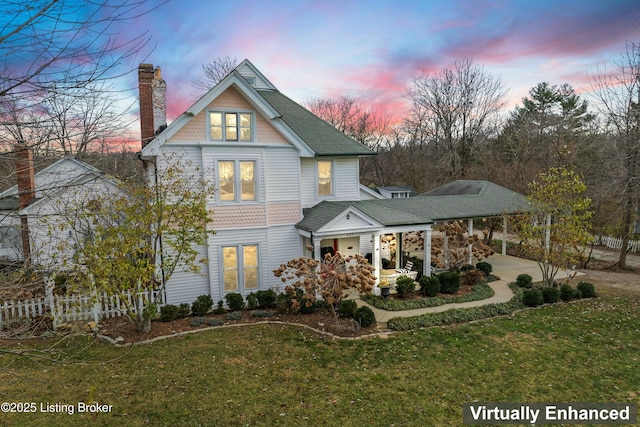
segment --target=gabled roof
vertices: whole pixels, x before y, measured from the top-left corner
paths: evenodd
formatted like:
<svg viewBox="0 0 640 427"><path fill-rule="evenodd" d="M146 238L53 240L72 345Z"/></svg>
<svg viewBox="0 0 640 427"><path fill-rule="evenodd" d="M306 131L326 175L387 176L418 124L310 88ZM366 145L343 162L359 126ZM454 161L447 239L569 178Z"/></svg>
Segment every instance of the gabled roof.
<svg viewBox="0 0 640 427"><path fill-rule="evenodd" d="M204 95L186 111L150 142L142 151L142 157L147 158L159 154L159 147L192 119L196 115L203 111L219 96L231 86L235 87L247 101L275 127L280 133L298 149L303 157L325 156L372 155L377 153L342 133L281 93L262 74L251 62L245 59L221 81ZM256 79L255 87L246 79Z"/></svg>

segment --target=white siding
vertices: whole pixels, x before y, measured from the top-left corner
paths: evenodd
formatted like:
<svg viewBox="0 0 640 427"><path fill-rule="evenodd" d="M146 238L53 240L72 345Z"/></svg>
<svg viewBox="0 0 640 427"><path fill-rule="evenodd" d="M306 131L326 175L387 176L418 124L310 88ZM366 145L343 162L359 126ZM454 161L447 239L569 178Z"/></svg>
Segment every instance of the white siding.
<svg viewBox="0 0 640 427"><path fill-rule="evenodd" d="M320 201L316 199L316 159L304 158L300 159L301 171L301 180L300 187L302 203L303 208L312 207Z"/></svg>
<svg viewBox="0 0 640 427"><path fill-rule="evenodd" d="M271 202L298 201L300 198L300 181L299 154L294 148L289 149L269 149L265 151L265 166L264 171L267 200Z"/></svg>
<svg viewBox="0 0 640 427"><path fill-rule="evenodd" d="M268 232L268 265L267 272L263 284L264 288L272 288L278 291L283 291L282 286L282 281L273 275L273 271L281 265L288 262L288 261L302 256L302 239L294 226L283 226L279 227L271 227Z"/></svg>
<svg viewBox="0 0 640 427"><path fill-rule="evenodd" d="M166 303L178 305L182 303L187 303L191 304L198 296L210 293L209 269L207 265L200 265L201 270L200 274L189 271L175 271L166 286ZM207 259L207 247L203 245L198 247L198 259Z"/></svg>
<svg viewBox="0 0 640 427"><path fill-rule="evenodd" d="M366 256L367 253L373 253L373 250L372 235L361 235L360 238L359 247L359 251L362 256Z"/></svg>
<svg viewBox="0 0 640 427"><path fill-rule="evenodd" d="M360 195L359 180L358 158L353 158L337 159L334 163L335 168L334 172L336 199L339 200L359 200Z"/></svg>

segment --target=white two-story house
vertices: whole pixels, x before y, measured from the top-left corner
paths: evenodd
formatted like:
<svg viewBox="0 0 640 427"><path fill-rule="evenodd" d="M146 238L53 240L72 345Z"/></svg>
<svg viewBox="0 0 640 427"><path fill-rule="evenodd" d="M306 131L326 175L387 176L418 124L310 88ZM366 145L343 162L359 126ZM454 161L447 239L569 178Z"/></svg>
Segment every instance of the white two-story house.
<svg viewBox="0 0 640 427"><path fill-rule="evenodd" d="M204 171L210 171L217 191L209 197L209 208L214 211L213 229L217 232L199 250L201 257L208 261L202 275L176 271L166 285L166 303L192 302L198 295L209 294L217 302L230 292L248 293L261 289L282 289L282 282L272 274L280 264L304 255L319 259L327 250L346 254L371 254L373 266L380 272L383 246L393 235L400 243L404 232L420 232L424 239L423 274L430 274L432 224L437 221L467 218L472 231L474 218L497 216L520 209L527 203L522 196L490 183L477 182L456 186L465 189L470 185L476 190L430 197L378 199L359 185L359 157L376 154L367 147L348 137L283 94L249 61L245 60L170 125L166 126L164 92L166 87L158 68L142 63L139 68L140 110L143 147L140 158L145 161L150 178L162 174L161 159L166 155L177 154ZM397 256L395 268L401 268L402 256Z"/></svg>

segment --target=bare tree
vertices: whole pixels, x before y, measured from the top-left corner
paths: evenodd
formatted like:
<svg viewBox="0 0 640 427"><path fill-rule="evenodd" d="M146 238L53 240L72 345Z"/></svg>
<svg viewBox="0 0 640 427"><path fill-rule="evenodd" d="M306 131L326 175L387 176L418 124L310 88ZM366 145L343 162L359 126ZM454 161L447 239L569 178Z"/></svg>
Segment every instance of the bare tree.
<svg viewBox="0 0 640 427"><path fill-rule="evenodd" d="M414 78L412 85L406 93L414 106L406 121L407 134L419 139L415 143L420 145L429 144L436 149L436 158L445 168L450 178L466 176L476 149L487 137L495 132L499 111L505 106L507 99L507 92L500 79L492 76L482 67L473 64L470 60L455 63L454 69L444 68L435 76L425 75Z"/></svg>
<svg viewBox="0 0 640 427"><path fill-rule="evenodd" d="M44 146L57 140L57 146L67 137L58 133L51 125L66 118L58 111L52 111L52 104L58 105L61 98L83 98L88 104L87 95L103 96L107 87L107 82L132 70L135 57L147 43L149 37L144 32L130 39L123 39L118 32L122 27L150 10L148 3L142 0L92 0L80 2L68 2L56 0L8 0L0 3L0 15L13 18L3 20L0 29L0 95L3 104L0 113L0 129L5 144L25 142L32 146ZM87 122L86 127L94 126ZM162 3L153 5L159 7Z"/></svg>
<svg viewBox="0 0 640 427"><path fill-rule="evenodd" d="M627 268L626 259L633 221L640 199L640 43L628 42L626 46L626 50L615 64L613 70L606 69L592 78L593 93L601 113L606 119L605 125L608 132L614 136L611 154L616 156L618 161L617 182L613 182L611 188L616 188L620 197L621 215L621 233L623 240L618 263L621 268Z"/></svg>
<svg viewBox="0 0 640 427"><path fill-rule="evenodd" d="M207 91L213 87L237 67L238 63L237 59L228 55L216 58L212 61L201 65L201 72L199 75L192 79L192 84L195 89L199 91Z"/></svg>

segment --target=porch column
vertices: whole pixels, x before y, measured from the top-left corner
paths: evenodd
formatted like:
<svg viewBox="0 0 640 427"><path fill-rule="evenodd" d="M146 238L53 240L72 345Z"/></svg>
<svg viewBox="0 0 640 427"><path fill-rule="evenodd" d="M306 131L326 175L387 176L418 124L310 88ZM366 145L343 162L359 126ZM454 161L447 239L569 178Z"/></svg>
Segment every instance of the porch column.
<svg viewBox="0 0 640 427"><path fill-rule="evenodd" d="M321 238L313 236L312 240L313 248L313 255L314 259L320 262L321 260Z"/></svg>
<svg viewBox="0 0 640 427"><path fill-rule="evenodd" d="M396 233L395 237L396 241L396 269L400 269L405 267L404 266L402 256L403 249L402 240L402 234L404 233L399 232L401 233Z"/></svg>
<svg viewBox="0 0 640 427"><path fill-rule="evenodd" d="M376 233L372 235L373 243L373 248L372 259L373 265L376 271L375 272L376 277L375 284L376 289L379 285L380 279L381 265L380 242L380 233Z"/></svg>
<svg viewBox="0 0 640 427"><path fill-rule="evenodd" d="M432 229L431 225L428 225L425 230L424 239L424 245L423 268L423 275L427 276L431 276L431 249Z"/></svg>
<svg viewBox="0 0 640 427"><path fill-rule="evenodd" d="M507 219L506 214L504 217L503 215L502 234L503 235L502 242L502 255L506 255L507 253Z"/></svg>
<svg viewBox="0 0 640 427"><path fill-rule="evenodd" d="M473 219L469 219L468 222L468 235L470 239L472 237L474 232L473 227ZM471 265L473 264L473 259L472 244L471 242L468 246L468 253L469 251L468 260L468 264Z"/></svg>

